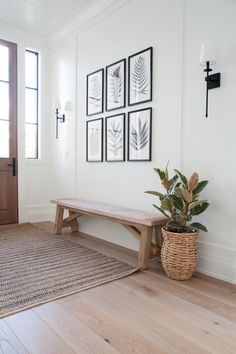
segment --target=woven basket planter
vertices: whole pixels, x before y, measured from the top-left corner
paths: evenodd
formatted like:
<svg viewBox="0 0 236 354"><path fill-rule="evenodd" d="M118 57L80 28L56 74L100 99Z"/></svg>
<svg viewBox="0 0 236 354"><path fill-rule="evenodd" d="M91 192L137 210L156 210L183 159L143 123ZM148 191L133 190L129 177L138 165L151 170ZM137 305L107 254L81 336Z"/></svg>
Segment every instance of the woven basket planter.
<svg viewBox="0 0 236 354"><path fill-rule="evenodd" d="M162 245L161 252L161 259L162 265L168 277L172 279L179 280L185 280L190 279L196 269L197 262L198 258L198 254L197 239L198 232L192 233L176 233L167 231L162 227L162 233L164 241Z"/></svg>

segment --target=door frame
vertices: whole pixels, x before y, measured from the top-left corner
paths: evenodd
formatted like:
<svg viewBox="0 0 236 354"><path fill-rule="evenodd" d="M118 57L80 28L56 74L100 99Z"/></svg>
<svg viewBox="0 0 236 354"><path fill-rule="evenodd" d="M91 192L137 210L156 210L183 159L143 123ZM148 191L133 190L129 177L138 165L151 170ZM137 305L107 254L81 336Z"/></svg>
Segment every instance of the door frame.
<svg viewBox="0 0 236 354"><path fill-rule="evenodd" d="M16 157L16 171L15 192L14 190L15 196L16 205L15 222L19 224L19 200L18 191L19 187L18 176L18 63L17 56L18 52L17 43L11 42L4 39L0 39L0 45L6 46L9 50L9 104L9 113L10 131L13 130L15 136L13 142L11 139L9 154L11 158ZM12 124L15 126L12 128Z"/></svg>

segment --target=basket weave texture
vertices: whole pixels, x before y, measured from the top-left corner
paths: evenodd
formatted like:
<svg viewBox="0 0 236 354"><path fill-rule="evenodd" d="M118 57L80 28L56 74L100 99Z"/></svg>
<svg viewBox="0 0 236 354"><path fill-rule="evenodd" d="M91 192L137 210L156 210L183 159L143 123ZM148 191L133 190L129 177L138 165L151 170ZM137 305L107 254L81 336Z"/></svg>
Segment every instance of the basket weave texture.
<svg viewBox="0 0 236 354"><path fill-rule="evenodd" d="M162 227L162 233L164 240L161 250L161 259L162 265L168 277L172 279L179 280L185 280L190 279L196 269L198 258L198 253L197 238L198 232L190 233L176 233L164 230L166 229Z"/></svg>

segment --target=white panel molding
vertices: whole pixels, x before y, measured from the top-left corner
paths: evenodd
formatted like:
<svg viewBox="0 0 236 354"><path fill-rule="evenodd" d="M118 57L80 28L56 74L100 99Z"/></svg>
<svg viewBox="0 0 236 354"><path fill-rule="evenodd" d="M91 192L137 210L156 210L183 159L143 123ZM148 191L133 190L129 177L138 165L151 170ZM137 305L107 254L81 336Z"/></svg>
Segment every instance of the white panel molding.
<svg viewBox="0 0 236 354"><path fill-rule="evenodd" d="M182 158L181 160L182 152L182 132L183 100L183 72L184 50L184 0L180 0L179 3L179 7L178 20L179 26L175 26L177 30L174 33L174 52L176 53L175 60L175 64L173 67L173 78L172 85L174 85L175 93L173 101L172 110L173 121L171 126L172 134L175 137L172 141L172 152L171 150L172 162L175 164L174 167L180 169L182 168Z"/></svg>
<svg viewBox="0 0 236 354"><path fill-rule="evenodd" d="M199 262L197 267L198 271L204 274L236 284L236 249L232 249L228 247L217 245L202 241L199 241Z"/></svg>
<svg viewBox="0 0 236 354"><path fill-rule="evenodd" d="M54 35L49 38L49 45L51 48L62 45L70 36L79 36L83 32L89 28L95 25L109 16L114 12L118 10L122 7L126 5L130 0L99 0L94 4L89 7L84 13L77 16L74 20L70 22L70 24L64 27Z"/></svg>
<svg viewBox="0 0 236 354"><path fill-rule="evenodd" d="M50 205L48 204L37 204L33 205L28 205L26 208L25 222L34 222L47 221L49 220L50 210Z"/></svg>

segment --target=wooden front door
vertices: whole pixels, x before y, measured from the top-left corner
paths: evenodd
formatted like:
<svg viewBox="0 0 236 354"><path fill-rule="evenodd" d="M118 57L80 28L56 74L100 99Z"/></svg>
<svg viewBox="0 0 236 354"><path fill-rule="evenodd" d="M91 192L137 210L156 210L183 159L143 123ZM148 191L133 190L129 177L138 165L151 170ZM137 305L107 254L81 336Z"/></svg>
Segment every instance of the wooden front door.
<svg viewBox="0 0 236 354"><path fill-rule="evenodd" d="M0 224L18 223L18 211L17 166L17 45L6 41L0 40Z"/></svg>

